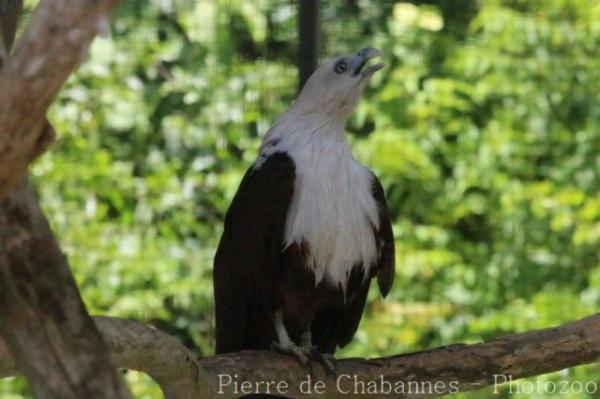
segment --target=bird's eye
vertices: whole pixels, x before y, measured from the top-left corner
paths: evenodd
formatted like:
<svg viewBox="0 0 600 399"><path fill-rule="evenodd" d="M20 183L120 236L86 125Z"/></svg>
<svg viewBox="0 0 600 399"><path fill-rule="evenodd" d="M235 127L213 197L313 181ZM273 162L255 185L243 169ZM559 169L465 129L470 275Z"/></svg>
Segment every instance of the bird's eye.
<svg viewBox="0 0 600 399"><path fill-rule="evenodd" d="M348 70L348 66L346 62L342 61L340 61L335 64L334 71L338 74L340 74L345 72Z"/></svg>

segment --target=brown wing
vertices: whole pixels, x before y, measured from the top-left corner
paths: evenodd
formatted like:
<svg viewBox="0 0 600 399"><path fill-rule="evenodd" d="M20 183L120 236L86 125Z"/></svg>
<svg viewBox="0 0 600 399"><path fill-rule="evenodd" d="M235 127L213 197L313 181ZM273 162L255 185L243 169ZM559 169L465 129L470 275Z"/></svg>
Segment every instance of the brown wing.
<svg viewBox="0 0 600 399"><path fill-rule="evenodd" d="M395 247L391 221L388 210L383 188L377 177L373 173L373 196L379 208L379 229L375 233L379 249L379 258L376 267L377 282L382 296L385 297L389 292L393 283L395 272Z"/></svg>
<svg viewBox="0 0 600 399"><path fill-rule="evenodd" d="M276 153L268 157L261 166L255 170L251 168L245 175L226 215L224 229L214 261L213 279L215 302L216 330L216 353L224 353L264 346L262 341L270 342L271 337L266 337L266 331L272 330L270 319L263 302L264 298L269 296L269 287L274 269L279 263L282 247L286 216L294 190L295 168L293 160L286 153Z"/></svg>

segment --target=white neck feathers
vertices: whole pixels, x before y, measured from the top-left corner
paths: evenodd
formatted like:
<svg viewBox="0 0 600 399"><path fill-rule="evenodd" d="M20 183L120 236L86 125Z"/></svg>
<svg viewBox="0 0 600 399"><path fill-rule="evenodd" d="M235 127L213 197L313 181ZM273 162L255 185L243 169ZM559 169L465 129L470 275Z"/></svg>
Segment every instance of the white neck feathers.
<svg viewBox="0 0 600 399"><path fill-rule="evenodd" d="M298 114L293 107L278 120L263 141L259 158L253 167L258 168L267 157L276 152L285 152L294 160L296 168L295 190L287 216L284 240L286 247L294 243L300 244L304 241L308 245L310 253L307 266L315 272L315 285L323 280L345 289L348 277L354 266L360 266L367 273L378 257L373 228L379 228L378 210L372 194L372 175L369 170L355 161L348 146L343 120L319 113Z"/></svg>

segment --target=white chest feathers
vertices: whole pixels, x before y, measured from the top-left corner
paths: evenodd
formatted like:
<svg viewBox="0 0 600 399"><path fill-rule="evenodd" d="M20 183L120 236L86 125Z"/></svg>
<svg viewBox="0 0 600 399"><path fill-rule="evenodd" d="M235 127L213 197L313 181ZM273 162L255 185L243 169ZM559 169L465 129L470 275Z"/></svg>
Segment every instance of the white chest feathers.
<svg viewBox="0 0 600 399"><path fill-rule="evenodd" d="M294 193L287 217L284 239L286 247L294 243L307 243L310 251L307 266L314 271L316 285L324 279L336 286L340 286L345 289L348 278L354 266L362 267L366 274L377 260L378 252L373 228L379 228L378 208L372 193L373 178L371 172L353 159L344 136L329 134L285 137L271 148L265 148L268 152L285 151L295 161L296 173Z"/></svg>

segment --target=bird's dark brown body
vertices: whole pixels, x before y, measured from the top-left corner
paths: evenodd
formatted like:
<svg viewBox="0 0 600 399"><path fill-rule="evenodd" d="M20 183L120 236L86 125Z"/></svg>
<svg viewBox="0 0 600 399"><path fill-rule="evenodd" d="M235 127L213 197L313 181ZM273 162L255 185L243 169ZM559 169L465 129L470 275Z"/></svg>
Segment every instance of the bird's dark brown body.
<svg viewBox="0 0 600 399"><path fill-rule="evenodd" d="M280 309L290 337L295 342L300 342L302 334L310 328L313 342L322 353L333 353L337 347L348 343L357 329L364 307L371 279L376 274L382 291L386 295L393 281L393 239L381 186L375 177L373 184L373 194L379 206L382 223L379 230L373 230L383 255L371 270L372 275L365 279L361 267L353 268L345 291L340 287L333 286L324 279L316 286L314 272L306 267L309 245L305 243L292 245L284 250L283 237L287 212L294 188L295 168L293 160L284 153L273 154L258 170L249 169L226 216L225 229L215 258L214 281L216 309L216 353L224 353L247 349L269 349L277 337L273 324L272 313Z"/></svg>

